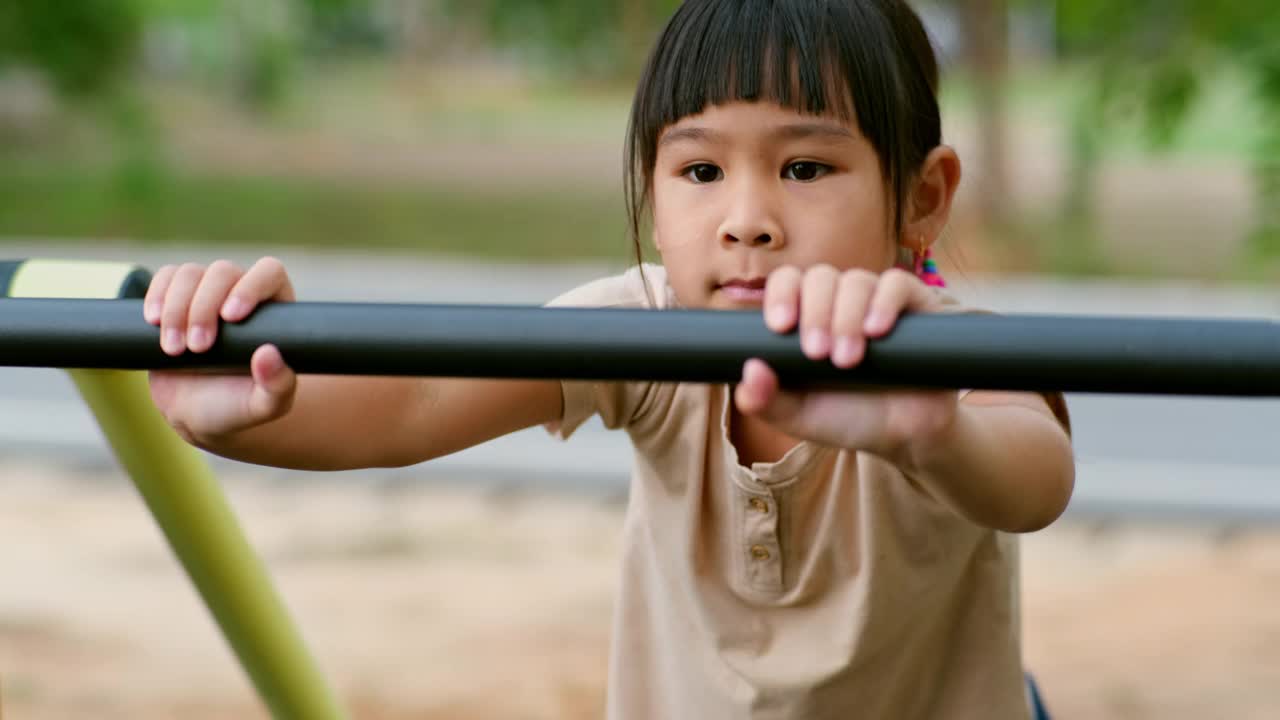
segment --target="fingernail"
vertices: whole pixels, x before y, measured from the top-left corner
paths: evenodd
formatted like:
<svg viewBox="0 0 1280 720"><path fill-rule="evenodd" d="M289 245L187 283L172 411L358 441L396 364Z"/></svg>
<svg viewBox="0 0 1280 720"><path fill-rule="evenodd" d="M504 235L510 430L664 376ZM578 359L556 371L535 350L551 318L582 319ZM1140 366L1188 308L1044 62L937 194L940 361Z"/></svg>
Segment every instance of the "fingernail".
<svg viewBox="0 0 1280 720"><path fill-rule="evenodd" d="M828 333L824 330L815 328L806 332L803 339L803 348L808 355L812 357L820 357L824 355L829 351L830 345L830 339Z"/></svg>
<svg viewBox="0 0 1280 720"><path fill-rule="evenodd" d="M182 353L183 347L183 334L180 330L173 328L165 329L162 339L162 348L167 352L174 354Z"/></svg>
<svg viewBox="0 0 1280 720"><path fill-rule="evenodd" d="M223 317L229 319L237 319L242 316L246 305L237 297L230 297L225 302L222 311Z"/></svg>
<svg viewBox="0 0 1280 720"><path fill-rule="evenodd" d="M832 353L832 360L835 365L843 367L848 367L854 364L858 347L858 343L852 338L845 336L841 336L836 340Z"/></svg>
<svg viewBox="0 0 1280 720"><path fill-rule="evenodd" d="M864 324L864 331L869 333L881 331L886 323L884 312L874 311L866 317Z"/></svg>
<svg viewBox="0 0 1280 720"><path fill-rule="evenodd" d="M208 347L210 338L209 333L203 326L192 326L188 331L188 335L187 339L188 345L192 350L202 350Z"/></svg>
<svg viewBox="0 0 1280 720"><path fill-rule="evenodd" d="M263 362L261 369L263 379L268 380L274 377L281 369L280 364L273 358Z"/></svg>
<svg viewBox="0 0 1280 720"><path fill-rule="evenodd" d="M767 319L770 326L775 327L779 327L787 325L791 319L791 307L785 304L776 304L770 306L767 311Z"/></svg>
<svg viewBox="0 0 1280 720"><path fill-rule="evenodd" d="M147 322L157 322L161 313L161 308L159 304L154 302L146 305L144 309L144 317Z"/></svg>

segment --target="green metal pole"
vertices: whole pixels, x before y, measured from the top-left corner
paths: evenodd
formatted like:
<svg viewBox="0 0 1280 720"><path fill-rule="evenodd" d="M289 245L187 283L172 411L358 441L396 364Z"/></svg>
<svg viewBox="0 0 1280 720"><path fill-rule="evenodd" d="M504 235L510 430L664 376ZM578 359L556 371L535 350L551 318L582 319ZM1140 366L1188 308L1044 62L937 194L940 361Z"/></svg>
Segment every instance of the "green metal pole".
<svg viewBox="0 0 1280 720"><path fill-rule="evenodd" d="M263 566L245 538L210 468L199 453L182 441L164 421L150 400L145 372L83 370L69 372L121 462L275 718L336 719L345 717L294 627Z"/></svg>
<svg viewBox="0 0 1280 720"><path fill-rule="evenodd" d="M347 717L293 623L264 566L247 541L215 477L202 456L171 429L151 402L145 372L79 370L69 372L124 469L130 476L158 524L274 718L293 720L339 720ZM116 297L106 289L137 287L137 267L109 264L29 261L9 274L7 294L12 297Z"/></svg>

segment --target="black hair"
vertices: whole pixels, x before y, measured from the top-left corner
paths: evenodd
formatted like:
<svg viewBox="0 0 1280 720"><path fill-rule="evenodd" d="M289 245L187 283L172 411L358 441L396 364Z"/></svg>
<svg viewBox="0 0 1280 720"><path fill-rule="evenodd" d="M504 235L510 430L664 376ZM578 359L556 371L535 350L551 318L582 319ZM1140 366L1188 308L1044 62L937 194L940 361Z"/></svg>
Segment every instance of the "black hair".
<svg viewBox="0 0 1280 720"><path fill-rule="evenodd" d="M894 236L901 233L908 184L931 150L941 144L941 122L937 98L938 66L933 47L920 19L904 0L686 0L669 20L649 56L636 91L627 132L624 179L629 225L638 261L643 257L639 237L644 211L648 207L660 132L684 117L702 112L707 106L737 101L769 101L811 115L831 115L856 125L877 152L886 181Z"/></svg>

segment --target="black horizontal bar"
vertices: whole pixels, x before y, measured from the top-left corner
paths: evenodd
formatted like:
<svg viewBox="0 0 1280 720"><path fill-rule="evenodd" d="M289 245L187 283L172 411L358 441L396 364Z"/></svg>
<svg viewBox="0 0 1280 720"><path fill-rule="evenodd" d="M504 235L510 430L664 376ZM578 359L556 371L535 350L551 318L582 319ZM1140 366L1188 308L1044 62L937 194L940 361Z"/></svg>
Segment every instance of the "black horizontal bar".
<svg viewBox="0 0 1280 720"><path fill-rule="evenodd" d="M864 361L852 371L804 358L795 335L776 335L765 328L758 312L546 308L522 306L415 305L356 303L282 303L265 305L243 323L223 324L217 344L206 353L169 357L160 350L157 328L144 322L138 300L0 299L0 366L125 369L202 368L243 371L253 350L265 342L277 344L290 365L302 373L674 381L730 383L740 378L742 363L753 356L766 360L789 387L901 386L1185 395L1280 396L1280 324L1269 320L1134 318L1051 315L918 315L902 317L891 335L871 343Z"/></svg>

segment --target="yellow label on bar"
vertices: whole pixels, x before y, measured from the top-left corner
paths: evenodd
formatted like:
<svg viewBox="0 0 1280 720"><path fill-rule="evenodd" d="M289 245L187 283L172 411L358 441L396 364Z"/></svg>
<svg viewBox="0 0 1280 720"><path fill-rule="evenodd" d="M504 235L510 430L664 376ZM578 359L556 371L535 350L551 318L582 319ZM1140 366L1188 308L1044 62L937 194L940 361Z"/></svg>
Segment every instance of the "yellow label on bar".
<svg viewBox="0 0 1280 720"><path fill-rule="evenodd" d="M44 259L31 259L22 264L14 274L10 284L8 296L14 298L63 298L86 299L116 299L125 280L138 267L134 264L119 262L104 262Z"/></svg>

